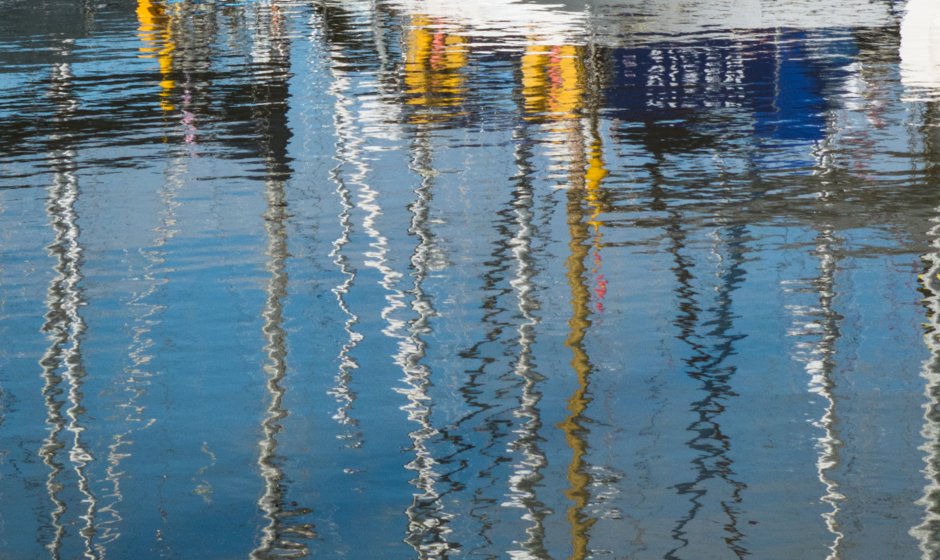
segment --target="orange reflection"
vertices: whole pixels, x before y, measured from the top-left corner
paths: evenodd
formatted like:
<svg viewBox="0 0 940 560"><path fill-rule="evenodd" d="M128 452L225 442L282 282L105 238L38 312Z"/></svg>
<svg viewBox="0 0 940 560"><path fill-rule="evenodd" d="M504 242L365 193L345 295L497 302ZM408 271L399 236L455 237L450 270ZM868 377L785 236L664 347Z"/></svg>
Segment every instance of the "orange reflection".
<svg viewBox="0 0 940 560"><path fill-rule="evenodd" d="M414 16L407 32L405 72L404 78L407 96L407 104L433 110L412 119L416 122L427 122L449 118L458 115L459 111L447 110L462 105L465 99L465 77L462 71L466 66L468 61L467 39L454 33L434 28L432 19L422 16Z"/></svg>
<svg viewBox="0 0 940 560"><path fill-rule="evenodd" d="M171 95L176 83L172 78L173 68L173 61L172 54L175 50L175 41L171 27L171 21L166 12L166 6L162 3L149 0L138 0L137 14L139 23L138 35L146 45L139 49L143 58L154 58L158 60L161 75L160 88L160 106L165 111L172 111L174 107L171 101Z"/></svg>

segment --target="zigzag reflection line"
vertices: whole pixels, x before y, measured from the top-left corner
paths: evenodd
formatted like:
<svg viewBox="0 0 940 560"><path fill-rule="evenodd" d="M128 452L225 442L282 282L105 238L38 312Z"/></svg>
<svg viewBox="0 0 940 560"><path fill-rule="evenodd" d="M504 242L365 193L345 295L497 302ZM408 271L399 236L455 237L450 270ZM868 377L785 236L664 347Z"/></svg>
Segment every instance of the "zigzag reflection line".
<svg viewBox="0 0 940 560"><path fill-rule="evenodd" d="M835 275L838 265L835 255L835 247L838 242L831 228L825 228L819 234L815 252L819 259L819 276L811 282L819 297L818 308L791 307L796 323L790 335L818 335L820 339L813 345L801 345L796 357L805 363L804 368L809 375L808 390L825 400L824 411L814 425L824 432L815 440L818 453L816 461L817 478L825 488L825 494L819 499L831 509L821 514L827 530L834 538L828 547L827 560L841 559L841 547L844 537L839 520L840 504L845 498L840 491L840 484L830 475L840 462L839 451L843 444L837 429L837 402L833 391L835 384L832 378L832 371L835 366L835 345L839 337L838 328L839 316L833 308L833 301L835 297Z"/></svg>
<svg viewBox="0 0 940 560"><path fill-rule="evenodd" d="M453 532L448 523L455 517L445 511L437 485L440 475L434 467L438 464L427 444L439 433L431 421L433 403L429 394L431 369L420 362L426 354L427 344L421 336L430 331L429 320L436 315L431 299L424 292L423 284L429 273L435 241L429 226L430 205L433 185L433 170L429 141L420 131L413 144L414 153L411 159L411 167L422 179L415 191L415 201L409 206L412 214L409 232L419 240L410 259L413 277L411 308L416 317L409 322L406 338L400 342L395 360L402 370L407 388L398 390L409 402L401 409L407 412L407 419L418 426L409 433L415 458L405 468L415 471L417 477L410 482L421 492L413 495L413 501L406 511L409 522L405 542L412 546L421 558L439 558L459 551L459 546L449 540Z"/></svg>
<svg viewBox="0 0 940 560"><path fill-rule="evenodd" d="M940 217L935 217L930 220L936 224L927 231L934 251L921 257L929 265L926 271L920 278L921 287L925 294L924 304L927 309L927 321L925 325L925 343L930 353L921 370L921 376L924 380L924 421L920 432L924 442L919 448L924 454L924 466L923 471L926 481L921 498L916 503L925 509L921 523L911 529L910 533L917 541L923 560L935 560L940 557L940 507L940 440ZM940 216L940 207L935 212Z"/></svg>
<svg viewBox="0 0 940 560"><path fill-rule="evenodd" d="M79 531L84 545L83 556L92 560L97 557L93 541L96 532L95 523L97 500L91 489L85 467L94 460L81 438L84 429L80 421L84 412L82 386L86 374L83 367L81 340L87 328L79 309L85 304L80 285L83 278L81 267L83 253L76 209L79 191L75 162L76 153L72 148L55 149L51 154L55 174L46 206L55 235L54 240L48 249L56 258L56 276L50 285L47 303L49 309L44 331L52 331L51 345L41 361L44 380L43 395L47 410L47 421L52 427L40 450L43 461L51 470L46 482L47 491L54 506L51 516L53 537L47 548L54 559L58 559L66 531L61 519L68 510L67 503L58 496L63 484L56 481L66 467L54 459L67 445L58 438L63 431L71 434L71 445L68 451L68 460L76 474L77 488L87 508L77 516L85 523ZM57 107L56 120L66 123L79 105L70 91L73 79L71 64L64 62L53 66L50 96ZM66 135L55 134L53 143L60 143L69 140ZM58 399L63 381L67 383L64 401ZM62 54L69 55L67 43ZM61 376L55 373L62 368Z"/></svg>
<svg viewBox="0 0 940 560"><path fill-rule="evenodd" d="M504 506L524 508L523 518L531 523L525 530L526 540L518 543L522 550L508 550L509 556L515 560L543 560L550 557L544 545L545 531L543 521L547 514L534 489L542 477L541 471L549 462L537 443L542 422L539 406L542 394L538 391L539 375L534 371L533 348L536 327L541 319L532 311L539 306L532 281L537 273L534 265L532 244L534 232L533 219L534 193L526 178L530 171L522 142L517 142L516 151L519 179L513 204L517 231L510 242L511 252L516 263L515 277L509 282L516 294L518 314L522 319L517 329L519 353L512 372L521 379L522 385L519 406L514 412L515 417L523 419L523 423L516 431L518 436L509 446L520 453L520 458L513 466L509 481L509 496Z"/></svg>
<svg viewBox="0 0 940 560"><path fill-rule="evenodd" d="M150 335L158 322L154 319L167 306L146 302L168 283L168 279L157 277L164 269L166 262L163 247L177 235L175 210L182 205L175 199L183 184L182 176L186 168L184 158L178 158L172 165L159 195L163 208L160 218L160 224L153 230L156 235L150 249L139 249L146 261L142 277L146 284L145 288L128 301L128 307L140 309L141 313L134 318L129 355L132 363L124 369L124 389L129 398L119 406L126 414L124 420L130 424L129 429L114 435L108 449L108 465L106 469L106 480L110 483L111 491L106 497L112 501L101 506L99 513L110 515L110 519L100 522L97 550L103 558L106 551L105 546L121 538L120 525L124 521L118 509L124 498L121 486L121 477L125 474L121 469L121 463L132 455L126 449L133 445L132 435L148 429L156 422L155 418L147 419L143 417L146 407L138 403L146 393L146 388L154 374L147 366L153 358L151 350L156 343Z"/></svg>

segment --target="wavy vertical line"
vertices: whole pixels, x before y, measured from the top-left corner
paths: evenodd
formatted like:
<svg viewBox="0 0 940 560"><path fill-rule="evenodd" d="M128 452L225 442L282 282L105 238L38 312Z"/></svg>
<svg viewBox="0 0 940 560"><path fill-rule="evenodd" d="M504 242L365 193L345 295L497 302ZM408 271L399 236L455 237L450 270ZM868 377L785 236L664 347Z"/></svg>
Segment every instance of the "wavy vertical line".
<svg viewBox="0 0 940 560"><path fill-rule="evenodd" d="M359 422L353 413L358 395L351 387L358 364L352 354L364 337L354 328L360 319L348 306L346 299L357 279L357 271L343 251L350 242L354 227L352 220L352 210L356 207L351 190L344 176L344 169L349 163L348 152L350 143L356 140L347 133L353 125L354 119L348 107L352 104L345 91L351 84L351 78L334 64L331 68L332 79L329 90L334 99L333 125L337 135L336 154L337 164L330 172L330 176L335 185L341 208L338 217L341 229L340 235L333 242L333 249L330 254L344 278L332 291L336 297L338 306L346 318L342 326L348 337L341 347L337 359L339 364L333 385L328 392L336 401L337 407L332 418L346 430L337 437L352 449L363 446L363 434L357 429Z"/></svg>
<svg viewBox="0 0 940 560"><path fill-rule="evenodd" d="M836 560L842 557L841 546L844 537L839 521L840 503L845 497L839 492L840 485L831 475L840 463L839 451L843 445L838 429L837 402L834 393L835 383L831 377L835 366L835 346L840 335L838 326L841 316L832 308L835 295L835 274L839 265L835 253L839 242L832 229L827 227L818 232L814 254L818 260L818 276L810 281L808 287L799 282L785 288L792 292L804 292L810 290L819 297L814 306L789 305L795 323L788 334L795 337L815 339L815 342L798 342L795 358L804 363L804 369L809 377L807 383L808 391L824 399L824 410L813 426L823 431L816 439L817 456L815 465L818 479L826 490L820 501L831 509L821 514L827 530L832 536L832 541L828 546L827 560Z"/></svg>
<svg viewBox="0 0 940 560"><path fill-rule="evenodd" d="M49 188L46 208L54 233L54 241L47 249L56 259L56 275L50 286L47 299L48 312L43 330L52 333L50 346L41 361L44 381L43 395L47 410L47 423L52 427L39 452L50 472L45 486L54 507L51 516L53 536L47 547L52 557L58 559L66 533L62 519L69 507L59 494L64 487L57 479L66 469L65 462L56 461L59 452L67 449L67 460L76 476L78 490L87 506L77 517L85 523L79 530L84 547L83 556L90 559L98 558L93 545L97 499L91 489L86 468L94 459L83 442L81 419L84 414L82 386L86 375L83 363L81 341L87 328L79 309L85 304L81 288L83 251L80 241L81 232L75 207L79 194L75 152L67 133L57 131L52 138L53 151L50 155L54 172L53 184ZM65 61L53 65L50 96L56 109L54 121L65 128L79 105L74 95L71 64ZM70 54L71 42L67 42L60 53L64 59ZM70 434L71 445L64 441Z"/></svg>
<svg viewBox="0 0 940 560"><path fill-rule="evenodd" d="M924 509L921 522L909 531L916 540L923 560L935 560L940 558L940 491L940 218L935 217L930 220L934 225L928 230L932 251L922 256L926 269L919 279L921 290L924 295L923 304L926 309L925 344L930 353L921 370L921 376L924 381L923 423L920 434L924 441L919 449L924 453L922 471L926 480L922 495L916 503ZM936 211L940 216L940 207Z"/></svg>
<svg viewBox="0 0 940 560"><path fill-rule="evenodd" d="M538 445L539 436L542 426L540 404L543 395L539 389L542 377L537 371L533 349L540 317L535 312L540 306L533 280L537 274L532 245L536 227L533 223L534 213L534 194L530 179L532 173L530 149L522 128L514 133L515 147L514 156L517 168L516 185L512 204L516 231L509 244L515 267L515 274L510 284L516 295L516 305L521 321L517 329L518 355L512 369L521 382L518 408L512 413L523 422L516 430L517 437L508 446L520 455L514 464L508 482L509 490L505 506L524 509L523 519L529 522L524 541L517 541L519 549L506 551L513 560L547 560L550 556L545 545L545 519L549 513L535 491L543 477L541 470L548 464L548 459Z"/></svg>
<svg viewBox="0 0 940 560"><path fill-rule="evenodd" d="M249 554L252 559L303 557L309 555L309 546L304 542L316 538L315 527L309 523L289 523L290 519L307 515L311 509L294 504L288 507L286 480L283 464L286 460L279 452L278 437L284 429L282 422L291 412L283 406L287 391L283 384L287 374L287 333L284 327L284 301L288 295L289 279L287 264L289 253L287 225L289 218L286 183L291 174L286 152L286 140L291 134L286 119L291 44L286 34L286 19L280 2L272 0L258 5L251 52L256 82L267 87L258 89L254 116L259 130L260 154L266 167L264 228L267 239L265 269L269 275L265 288L266 297L262 311L264 346L267 362L263 367L266 391L269 398L261 425L262 436L259 442L258 468L263 482L263 490L257 505L268 523L262 528L259 543Z"/></svg>
<svg viewBox="0 0 940 560"><path fill-rule="evenodd" d="M404 541L416 551L420 558L440 558L459 553L460 545L450 539L454 531L448 525L455 516L446 512L438 485L441 475L435 467L438 463L429 447L429 443L439 434L432 422L433 403L428 392L432 384L430 367L421 363L427 352L427 344L422 336L431 330L429 320L437 315L431 297L424 292L424 283L431 269L437 242L430 228L430 206L433 194L433 169L429 139L420 130L412 145L410 168L420 176L420 183L414 191L416 199L408 206L412 216L408 232L418 240L410 259L412 282L410 307L415 317L409 321L407 338L395 359L403 371L406 388L399 390L409 402L401 408L407 413L408 420L416 424L416 429L409 432L414 458L404 468L415 471L415 477L411 482L419 493L413 494L413 502L406 510L408 530Z"/></svg>
<svg viewBox="0 0 940 560"><path fill-rule="evenodd" d="M155 237L149 249L140 248L140 253L146 261L142 276L146 287L128 301L128 307L139 311L132 324L132 339L128 351L131 363L123 372L125 377L122 381L127 400L119 405L124 414L124 421L130 424L129 428L113 437L108 449L106 475L105 480L110 484L110 494L101 497L111 500L101 506L99 513L111 517L100 522L97 549L102 558L106 556L106 545L115 542L121 537L120 526L123 521L119 507L124 500L121 484L125 472L121 468L123 461L131 456L129 449L134 445L133 435L150 428L157 419L144 417L146 407L139 401L145 396L152 377L157 374L148 367L154 356L152 350L156 343L150 334L159 322L156 318L167 306L148 302L170 280L159 276L165 272L166 257L164 248L176 235L176 209L182 205L175 199L183 185L182 175L186 172L186 157L180 157L172 163L159 193L162 209L158 226L154 229Z"/></svg>

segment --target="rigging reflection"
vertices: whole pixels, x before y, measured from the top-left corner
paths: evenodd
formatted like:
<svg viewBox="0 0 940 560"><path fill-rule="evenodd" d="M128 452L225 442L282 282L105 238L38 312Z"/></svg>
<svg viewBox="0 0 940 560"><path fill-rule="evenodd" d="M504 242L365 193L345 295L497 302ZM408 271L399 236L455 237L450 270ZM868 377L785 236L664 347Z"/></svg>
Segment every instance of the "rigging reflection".
<svg viewBox="0 0 940 560"><path fill-rule="evenodd" d="M411 168L420 176L420 184L415 190L415 199L409 206L412 215L409 233L417 238L418 242L411 257L412 295L410 307L415 317L409 321L407 339L401 342L395 360L404 372L404 381L408 387L401 390L409 402L401 408L407 412L408 419L416 424L416 429L409 433L414 457L405 467L416 472L412 483L418 491L406 511L408 526L405 542L412 546L420 558L445 558L460 552L460 545L453 541L453 532L448 523L455 517L445 511L439 486L440 474L429 443L440 434L431 422L433 402L428 392L432 384L430 367L421 363L427 352L427 344L423 337L431 332L430 319L437 315L432 299L424 290L424 283L433 268L437 241L430 227L430 206L433 196L433 171L431 147L425 131L419 131L412 142Z"/></svg>
<svg viewBox="0 0 940 560"><path fill-rule="evenodd" d="M287 296L289 279L286 264L289 253L288 248L287 225L289 218L286 184L291 175L287 146L291 133L287 119L290 71L290 42L286 32L286 23L281 4L277 0L254 7L254 21L249 24L252 34L252 67L255 79L253 117L258 129L260 155L266 168L265 193L267 210L264 215L268 260L266 268L270 275L266 288L267 296L262 314L267 362L264 369L269 400L261 428L258 465L265 487L257 503L267 521L258 544L250 556L257 559L306 557L309 553L308 542L316 537L314 526L303 519L312 510L288 499L288 480L283 468L287 460L279 449L278 438L284 428L283 423L289 412L283 405L287 390L284 386L287 369L287 334L284 328L284 300Z"/></svg>
<svg viewBox="0 0 940 560"><path fill-rule="evenodd" d="M149 364L154 358L153 348L156 343L152 336L153 329L160 323L160 315L166 310L166 306L151 301L168 281L166 265L166 245L176 236L176 211L180 204L177 200L178 193L183 185L187 156L180 156L171 162L159 194L162 209L159 225L153 230L156 235L150 247L138 249L146 262L143 273L144 288L133 296L128 303L129 307L137 311L132 324L132 341L128 349L131 364L123 369L124 377L120 382L126 398L119 408L128 427L123 431L114 435L108 447L106 479L110 486L110 492L104 497L109 501L101 505L100 514L109 516L99 524L98 546L104 556L105 546L118 540L121 536L122 517L120 507L123 501L122 480L127 475L121 464L131 456L131 451L135 443L135 435L147 430L156 422L156 418L145 416L146 406L142 401L147 393L153 377L157 374Z"/></svg>
<svg viewBox="0 0 940 560"><path fill-rule="evenodd" d="M692 465L695 480L675 485L679 495L689 497L689 511L675 523L671 536L678 544L666 554L666 558L674 559L693 544L690 526L713 501L708 500L709 482L718 479L728 488L729 497L718 497L717 504L727 521L723 523L724 543L731 553L740 558L749 554L743 543L744 537L738 521L739 507L746 484L736 479L731 456L731 439L723 432L720 420L729 400L736 395L731 384L737 369L735 365L726 363L735 352L735 343L745 335L733 333L735 315L732 310L733 294L744 282L747 227L742 224L728 226L724 232L717 228L713 234L714 243L713 254L718 261L716 299L712 307L706 310L698 300L694 274L690 271L696 263L681 252L687 245L680 223L682 214L671 212L676 222L666 227L674 244L671 250L675 260L674 272L677 276L678 315L674 323L679 330L678 339L690 348L692 355L685 359L688 376L701 383L702 398L691 405L695 419L686 429L695 436L686 442L693 453ZM714 315L709 320L701 316L707 313Z"/></svg>
<svg viewBox="0 0 940 560"><path fill-rule="evenodd" d="M510 284L515 292L518 312L521 321L517 329L518 356L513 367L514 374L520 378L521 390L518 406L513 414L522 421L516 432L519 436L508 446L520 456L513 465L509 481L509 490L505 506L524 509L523 519L529 523L525 540L517 541L521 548L508 551L509 556L516 560L544 560L550 558L545 542L545 519L550 513L537 494L538 485L544 478L542 471L549 462L539 443L542 426L540 405L543 394L539 387L543 378L538 372L533 349L540 317L537 313L540 303L536 293L535 278L538 273L533 245L537 227L534 223L535 195L531 180L533 172L531 140L527 136L527 126L519 126L514 135L517 172L512 205L516 231L510 243L516 273Z"/></svg>
<svg viewBox="0 0 940 560"><path fill-rule="evenodd" d="M53 149L50 158L54 173L52 184L49 188L46 208L54 234L54 242L46 248L56 260L54 277L48 291L46 320L42 330L49 334L51 344L41 360L44 384L42 393L46 407L48 435L38 453L50 471L45 485L53 506L51 517L52 536L46 546L52 558L60 559L70 523L67 519L69 509L68 498L62 496L67 484L66 461L71 467L84 511L77 511L78 534L81 538L84 558L99 558L99 553L94 545L98 500L93 492L87 469L94 459L84 441L82 419L85 414L83 385L86 377L82 352L82 343L87 327L80 310L86 303L81 285L82 279L83 251L76 207L80 191L77 173L76 155L67 128L78 107L70 58L72 41L65 41L59 53L59 60L53 65L49 95L56 110L54 118L56 130L50 143ZM71 435L71 444L65 440Z"/></svg>

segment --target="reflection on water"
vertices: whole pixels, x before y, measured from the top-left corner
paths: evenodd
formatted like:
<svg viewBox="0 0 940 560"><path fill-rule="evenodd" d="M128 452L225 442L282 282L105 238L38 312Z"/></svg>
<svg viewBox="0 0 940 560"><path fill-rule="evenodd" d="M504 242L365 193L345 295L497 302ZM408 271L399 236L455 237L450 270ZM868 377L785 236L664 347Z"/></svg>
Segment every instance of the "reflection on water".
<svg viewBox="0 0 940 560"><path fill-rule="evenodd" d="M594 558L938 558L937 299L938 118L937 9L927 1L843 0L822 8L810 0L481 2L389 0L343 2L146 0L80 4L56 1L11 5L0 27L0 216L5 222L0 260L4 461L3 554L27 558L185 557Z"/></svg>

